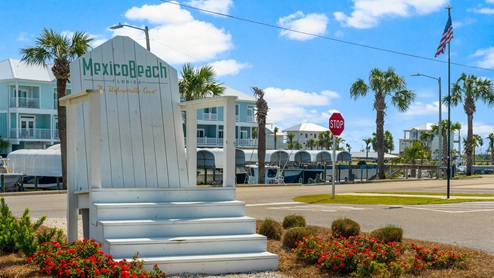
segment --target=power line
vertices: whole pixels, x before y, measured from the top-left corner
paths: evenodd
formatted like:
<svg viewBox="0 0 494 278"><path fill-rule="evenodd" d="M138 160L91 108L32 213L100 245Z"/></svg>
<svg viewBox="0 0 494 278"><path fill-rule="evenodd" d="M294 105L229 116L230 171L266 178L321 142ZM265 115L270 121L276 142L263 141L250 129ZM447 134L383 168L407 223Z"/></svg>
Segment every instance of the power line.
<svg viewBox="0 0 494 278"><path fill-rule="evenodd" d="M447 61L439 60L418 55L383 48L369 45L352 42L333 38L325 36L297 30L292 29L271 24L254 20L230 15L191 6L185 4L181 4L172 0L161 0L162 2L179 6L221 16L267 27L273 28L305 35L319 38L332 41L351 45L384 52L405 56L414 58L447 64ZM462 67L470 68L489 71L494 71L494 69L482 68L483 67L474 66L451 62L450 64Z"/></svg>

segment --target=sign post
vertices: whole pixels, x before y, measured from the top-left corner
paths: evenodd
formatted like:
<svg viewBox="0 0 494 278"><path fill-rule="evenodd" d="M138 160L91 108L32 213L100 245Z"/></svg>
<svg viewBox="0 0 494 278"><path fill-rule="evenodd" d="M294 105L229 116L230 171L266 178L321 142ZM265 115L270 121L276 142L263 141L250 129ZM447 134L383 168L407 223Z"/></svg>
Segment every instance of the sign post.
<svg viewBox="0 0 494 278"><path fill-rule="evenodd" d="M336 159L336 136L340 136L344 129L344 119L340 113L338 112L334 112L329 119L329 128L333 136L333 144L332 165L332 199L336 198L335 197L335 177L336 171L335 173Z"/></svg>

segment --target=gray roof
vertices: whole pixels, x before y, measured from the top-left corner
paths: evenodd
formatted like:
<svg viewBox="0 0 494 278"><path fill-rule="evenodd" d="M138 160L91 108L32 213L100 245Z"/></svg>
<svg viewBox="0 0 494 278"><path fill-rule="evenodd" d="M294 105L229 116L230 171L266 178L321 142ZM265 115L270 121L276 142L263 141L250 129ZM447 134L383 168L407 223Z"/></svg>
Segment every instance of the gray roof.
<svg viewBox="0 0 494 278"><path fill-rule="evenodd" d="M225 90L223 95L228 96L237 96L238 98L238 100L245 101L250 101L254 102L257 100L251 95L249 95L234 89L223 85L225 88Z"/></svg>
<svg viewBox="0 0 494 278"><path fill-rule="evenodd" d="M13 59L8 59L0 62L0 80L11 80L15 79L20 80L25 80L43 82L52 82L55 78L51 70L51 65L48 65L48 67L45 67L37 65L29 65L21 60Z"/></svg>

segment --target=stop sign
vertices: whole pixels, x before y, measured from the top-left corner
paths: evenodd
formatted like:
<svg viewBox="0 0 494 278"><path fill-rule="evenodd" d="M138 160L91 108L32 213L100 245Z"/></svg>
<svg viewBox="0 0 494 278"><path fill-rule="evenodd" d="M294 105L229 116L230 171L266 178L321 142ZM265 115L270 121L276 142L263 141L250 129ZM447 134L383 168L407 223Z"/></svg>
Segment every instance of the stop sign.
<svg viewBox="0 0 494 278"><path fill-rule="evenodd" d="M333 135L338 136L343 132L344 128L344 120L341 114L337 112L334 112L329 119L329 128Z"/></svg>

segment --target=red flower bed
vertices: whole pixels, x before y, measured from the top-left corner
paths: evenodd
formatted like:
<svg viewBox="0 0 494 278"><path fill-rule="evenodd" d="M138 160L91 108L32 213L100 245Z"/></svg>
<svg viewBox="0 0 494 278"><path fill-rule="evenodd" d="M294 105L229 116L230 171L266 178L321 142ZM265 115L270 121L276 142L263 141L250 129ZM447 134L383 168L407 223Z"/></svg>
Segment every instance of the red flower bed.
<svg viewBox="0 0 494 278"><path fill-rule="evenodd" d="M413 273L428 268L432 269L447 268L465 261L466 257L454 254L453 252L440 252L436 247L432 250L427 250L413 244L409 247L397 242L382 243L374 238L361 236L345 238L346 237L334 238L327 241L317 237L309 236L296 243L297 247L291 250L300 259L310 264L314 264L323 271L336 272L343 274L348 274L353 273L359 276L367 277L377 273L388 272L391 276L396 277L406 273ZM407 250L413 251L415 255L407 260L404 255Z"/></svg>
<svg viewBox="0 0 494 278"><path fill-rule="evenodd" d="M160 270L157 265L154 266L153 271L149 272L143 269L143 262L136 259L129 261L124 260L118 261L114 261L111 255L104 253L101 249L101 245L95 241L85 239L63 246L57 242L46 242L42 244L39 251L28 259L29 262L39 266L41 273L58 277L104 277L139 278L150 277L155 278L166 277L165 273Z"/></svg>

